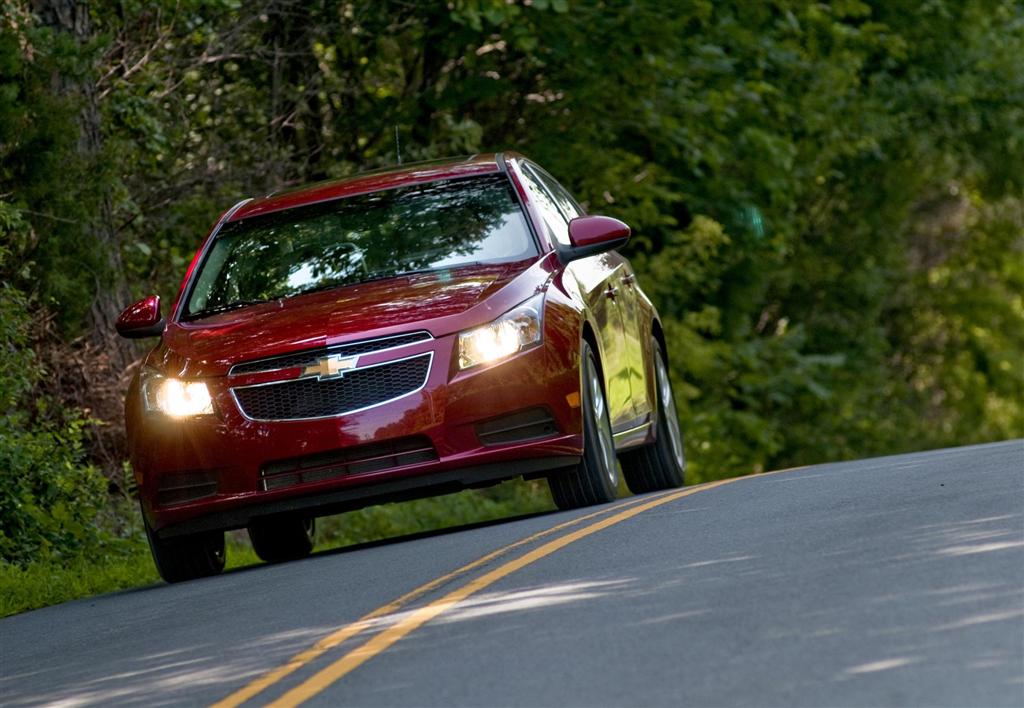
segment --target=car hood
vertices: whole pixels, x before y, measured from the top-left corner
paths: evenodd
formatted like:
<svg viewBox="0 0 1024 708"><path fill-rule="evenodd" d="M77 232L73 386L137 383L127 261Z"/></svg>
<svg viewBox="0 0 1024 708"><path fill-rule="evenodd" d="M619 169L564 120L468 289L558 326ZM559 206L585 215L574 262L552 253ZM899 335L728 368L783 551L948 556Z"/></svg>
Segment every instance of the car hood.
<svg viewBox="0 0 1024 708"><path fill-rule="evenodd" d="M239 362L377 336L426 328L435 338L487 321L502 312L501 305L508 297L496 298L495 308L488 302L494 294L505 289L520 290L513 281L534 280L543 273L528 262L508 264L477 265L397 277L274 301L224 313L192 322L170 323L159 346L150 354L147 363L169 374L192 377L225 375L230 366ZM516 303L513 291L510 306Z"/></svg>

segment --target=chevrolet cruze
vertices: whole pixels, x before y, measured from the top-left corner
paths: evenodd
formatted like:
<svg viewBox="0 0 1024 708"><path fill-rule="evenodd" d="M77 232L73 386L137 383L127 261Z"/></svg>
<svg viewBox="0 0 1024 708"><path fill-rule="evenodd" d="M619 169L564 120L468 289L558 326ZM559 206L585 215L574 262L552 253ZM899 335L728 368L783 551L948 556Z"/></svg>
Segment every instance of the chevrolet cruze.
<svg viewBox="0 0 1024 708"><path fill-rule="evenodd" d="M219 573L225 562L224 530L247 527L255 552L267 562L302 558L312 550L315 517L375 504L486 486L513 478L546 478L556 505L564 509L614 500L621 473L632 492L682 486L685 462L658 313L640 288L629 262L614 250L626 243L631 230L617 219L589 214L548 173L522 156L507 153L404 166L242 201L222 215L195 256L166 319L155 295L126 308L116 326L123 337L160 337L132 382L125 402L129 450L154 561L164 580L177 581Z"/></svg>

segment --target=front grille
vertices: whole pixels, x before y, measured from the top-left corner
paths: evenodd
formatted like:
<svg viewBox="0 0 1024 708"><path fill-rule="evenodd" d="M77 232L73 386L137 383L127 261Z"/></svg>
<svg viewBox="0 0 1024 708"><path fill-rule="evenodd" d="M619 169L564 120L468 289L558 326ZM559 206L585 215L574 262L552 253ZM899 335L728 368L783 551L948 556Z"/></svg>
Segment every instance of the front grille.
<svg viewBox="0 0 1024 708"><path fill-rule="evenodd" d="M267 421L316 418L340 415L383 403L417 391L425 385L433 353L428 352L401 360L350 371L338 378L322 379L311 377L231 389L243 413L251 419Z"/></svg>
<svg viewBox="0 0 1024 708"><path fill-rule="evenodd" d="M270 463L262 468L260 484L263 490L278 489L348 475L384 470L407 465L438 460L437 454L429 439L422 436L416 436L355 447Z"/></svg>
<svg viewBox="0 0 1024 708"><path fill-rule="evenodd" d="M431 335L426 330L405 334L360 341L329 347L322 347L286 355L255 360L234 365L228 375L248 374L297 367L316 365L321 358L328 355L352 356L390 349L432 339Z"/></svg>

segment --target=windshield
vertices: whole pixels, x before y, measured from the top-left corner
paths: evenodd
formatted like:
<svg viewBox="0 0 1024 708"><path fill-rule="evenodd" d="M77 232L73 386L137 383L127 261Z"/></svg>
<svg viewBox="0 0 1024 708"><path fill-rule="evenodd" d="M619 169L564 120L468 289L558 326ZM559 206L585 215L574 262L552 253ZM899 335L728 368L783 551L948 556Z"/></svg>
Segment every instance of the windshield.
<svg viewBox="0 0 1024 708"><path fill-rule="evenodd" d="M356 196L226 223L201 264L182 315L185 320L262 302L409 273L446 270L469 264L517 262L537 254L536 248L509 181L502 174L488 177L436 182Z"/></svg>

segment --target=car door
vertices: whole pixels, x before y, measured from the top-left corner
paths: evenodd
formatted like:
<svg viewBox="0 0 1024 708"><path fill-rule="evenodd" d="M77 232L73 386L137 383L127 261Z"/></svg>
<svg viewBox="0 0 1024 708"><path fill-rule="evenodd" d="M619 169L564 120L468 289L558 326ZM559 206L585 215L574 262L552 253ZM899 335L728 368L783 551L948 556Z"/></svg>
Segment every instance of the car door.
<svg viewBox="0 0 1024 708"><path fill-rule="evenodd" d="M630 363L626 347L625 324L617 295L622 291L621 279L628 262L616 252L611 251L573 261L566 266L566 273L576 281L595 320L601 342L601 363L608 403L610 422L615 430L627 428L636 417L630 387ZM526 187L538 207L552 240L569 245L568 222L576 216L582 215L582 211L560 185L533 164L525 163L522 170Z"/></svg>
<svg viewBox="0 0 1024 708"><path fill-rule="evenodd" d="M635 273L627 259L623 258L624 263L620 271L619 290L616 297L623 320L624 351L629 375L631 395L634 406L635 425L639 425L646 421L652 410L648 387L648 377L653 374L648 369L648 362L650 358L650 344L646 340L651 338L646 325L649 320L641 301Z"/></svg>
<svg viewBox="0 0 1024 708"><path fill-rule="evenodd" d="M625 422L624 428L639 425L648 419L652 410L649 379L653 374L649 365L651 357L648 326L651 315L637 284L635 274L629 261L615 253L615 272L608 281L611 288L608 292L613 295L623 323L623 364L628 375L633 418ZM584 213L570 194L550 175L540 167L530 164L536 176L554 197L557 206L571 219Z"/></svg>

